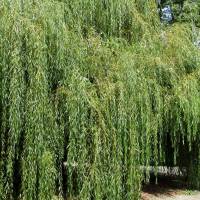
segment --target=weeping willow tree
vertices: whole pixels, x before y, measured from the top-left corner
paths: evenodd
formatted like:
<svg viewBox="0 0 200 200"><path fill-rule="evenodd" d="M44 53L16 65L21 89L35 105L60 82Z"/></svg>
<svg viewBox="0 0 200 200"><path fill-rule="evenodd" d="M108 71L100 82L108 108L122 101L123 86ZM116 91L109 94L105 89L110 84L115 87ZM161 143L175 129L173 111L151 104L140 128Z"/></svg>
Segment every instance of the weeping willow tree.
<svg viewBox="0 0 200 200"><path fill-rule="evenodd" d="M14 199L35 200L44 200L57 198L66 199L113 199L117 200L126 199L133 199L138 200L140 196L141 182L149 180L149 174L142 171L141 167L153 165L155 168L159 165L186 167L189 175L188 183L199 189L200 167L199 137L200 113L200 82L199 78L200 54L199 50L193 43L193 27L190 23L176 24L170 27L164 27L160 24L156 4L154 0L143 1L139 0L88 0L58 1L52 0L38 1L11 1L3 0L0 6L0 110L0 200Z"/></svg>

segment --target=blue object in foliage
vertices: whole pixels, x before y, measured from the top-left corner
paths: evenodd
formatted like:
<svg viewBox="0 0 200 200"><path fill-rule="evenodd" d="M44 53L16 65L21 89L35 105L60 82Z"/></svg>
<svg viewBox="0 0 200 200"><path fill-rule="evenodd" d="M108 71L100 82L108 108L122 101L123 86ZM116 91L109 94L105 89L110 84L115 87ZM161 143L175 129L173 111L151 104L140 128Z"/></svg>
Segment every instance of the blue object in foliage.
<svg viewBox="0 0 200 200"><path fill-rule="evenodd" d="M198 39L198 40L194 42L194 45L198 48L200 49L200 39Z"/></svg>
<svg viewBox="0 0 200 200"><path fill-rule="evenodd" d="M172 21L173 20L173 16L171 7L168 5L163 8L162 9L161 16L161 20L165 22L169 22L168 23Z"/></svg>

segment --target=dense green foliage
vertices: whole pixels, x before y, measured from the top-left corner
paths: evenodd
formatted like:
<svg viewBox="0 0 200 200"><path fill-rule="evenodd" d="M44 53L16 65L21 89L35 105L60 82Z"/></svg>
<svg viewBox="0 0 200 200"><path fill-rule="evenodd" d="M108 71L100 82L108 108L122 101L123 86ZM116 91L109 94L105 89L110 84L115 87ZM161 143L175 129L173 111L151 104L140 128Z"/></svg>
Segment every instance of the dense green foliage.
<svg viewBox="0 0 200 200"><path fill-rule="evenodd" d="M160 165L187 167L190 178L188 182L196 188L200 188L200 86L200 51L194 44L198 36L199 13L200 9L195 4L195 16L188 17L187 12L188 1L185 5L182 15L186 17L169 27L161 24L159 18L155 0L64 0L60 1L52 0L23 0L3 0L0 5L0 157L0 200L20 199L29 200L48 200L59 197L64 199L99 200L107 199L112 200L133 199L138 200L140 196L141 181L149 179L149 174L141 172L141 166Z"/></svg>

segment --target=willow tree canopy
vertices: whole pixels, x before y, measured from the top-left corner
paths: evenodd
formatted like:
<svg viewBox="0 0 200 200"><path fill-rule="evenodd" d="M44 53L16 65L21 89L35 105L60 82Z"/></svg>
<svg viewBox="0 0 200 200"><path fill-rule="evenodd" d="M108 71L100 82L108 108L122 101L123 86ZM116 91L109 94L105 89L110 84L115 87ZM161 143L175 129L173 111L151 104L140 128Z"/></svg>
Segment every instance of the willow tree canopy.
<svg viewBox="0 0 200 200"><path fill-rule="evenodd" d="M167 27L160 23L157 6L155 0L65 0L60 1L52 0L12 0L2 0L0 7L0 157L0 200L16 199L31 200L50 200L54 198L89 200L104 200L139 199L142 180L148 181L150 174L141 172L141 166L160 165L186 167L189 175L188 183L193 187L200 188L200 154L199 150L200 128L200 51L194 44L199 31L195 24L200 23L199 17L191 22L190 18L183 23L179 22Z"/></svg>

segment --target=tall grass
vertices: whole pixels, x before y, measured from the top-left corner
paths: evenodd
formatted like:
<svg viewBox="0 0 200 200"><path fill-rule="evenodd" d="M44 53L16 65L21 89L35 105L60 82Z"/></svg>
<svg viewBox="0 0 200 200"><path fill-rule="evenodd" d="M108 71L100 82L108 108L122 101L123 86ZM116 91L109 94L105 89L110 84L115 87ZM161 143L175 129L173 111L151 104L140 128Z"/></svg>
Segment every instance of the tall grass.
<svg viewBox="0 0 200 200"><path fill-rule="evenodd" d="M41 200L51 199L55 196L66 199L113 199L117 200L126 199L139 199L142 180L148 181L150 174L141 172L141 166L176 165L187 167L193 181L189 181L194 187L199 187L199 126L200 108L199 81L200 52L193 44L190 24L180 24L163 28L159 22L154 1L111 0L107 1L92 0L58 1L49 0L41 1L10 1L4 0L0 6L0 110L0 200L8 199Z"/></svg>

